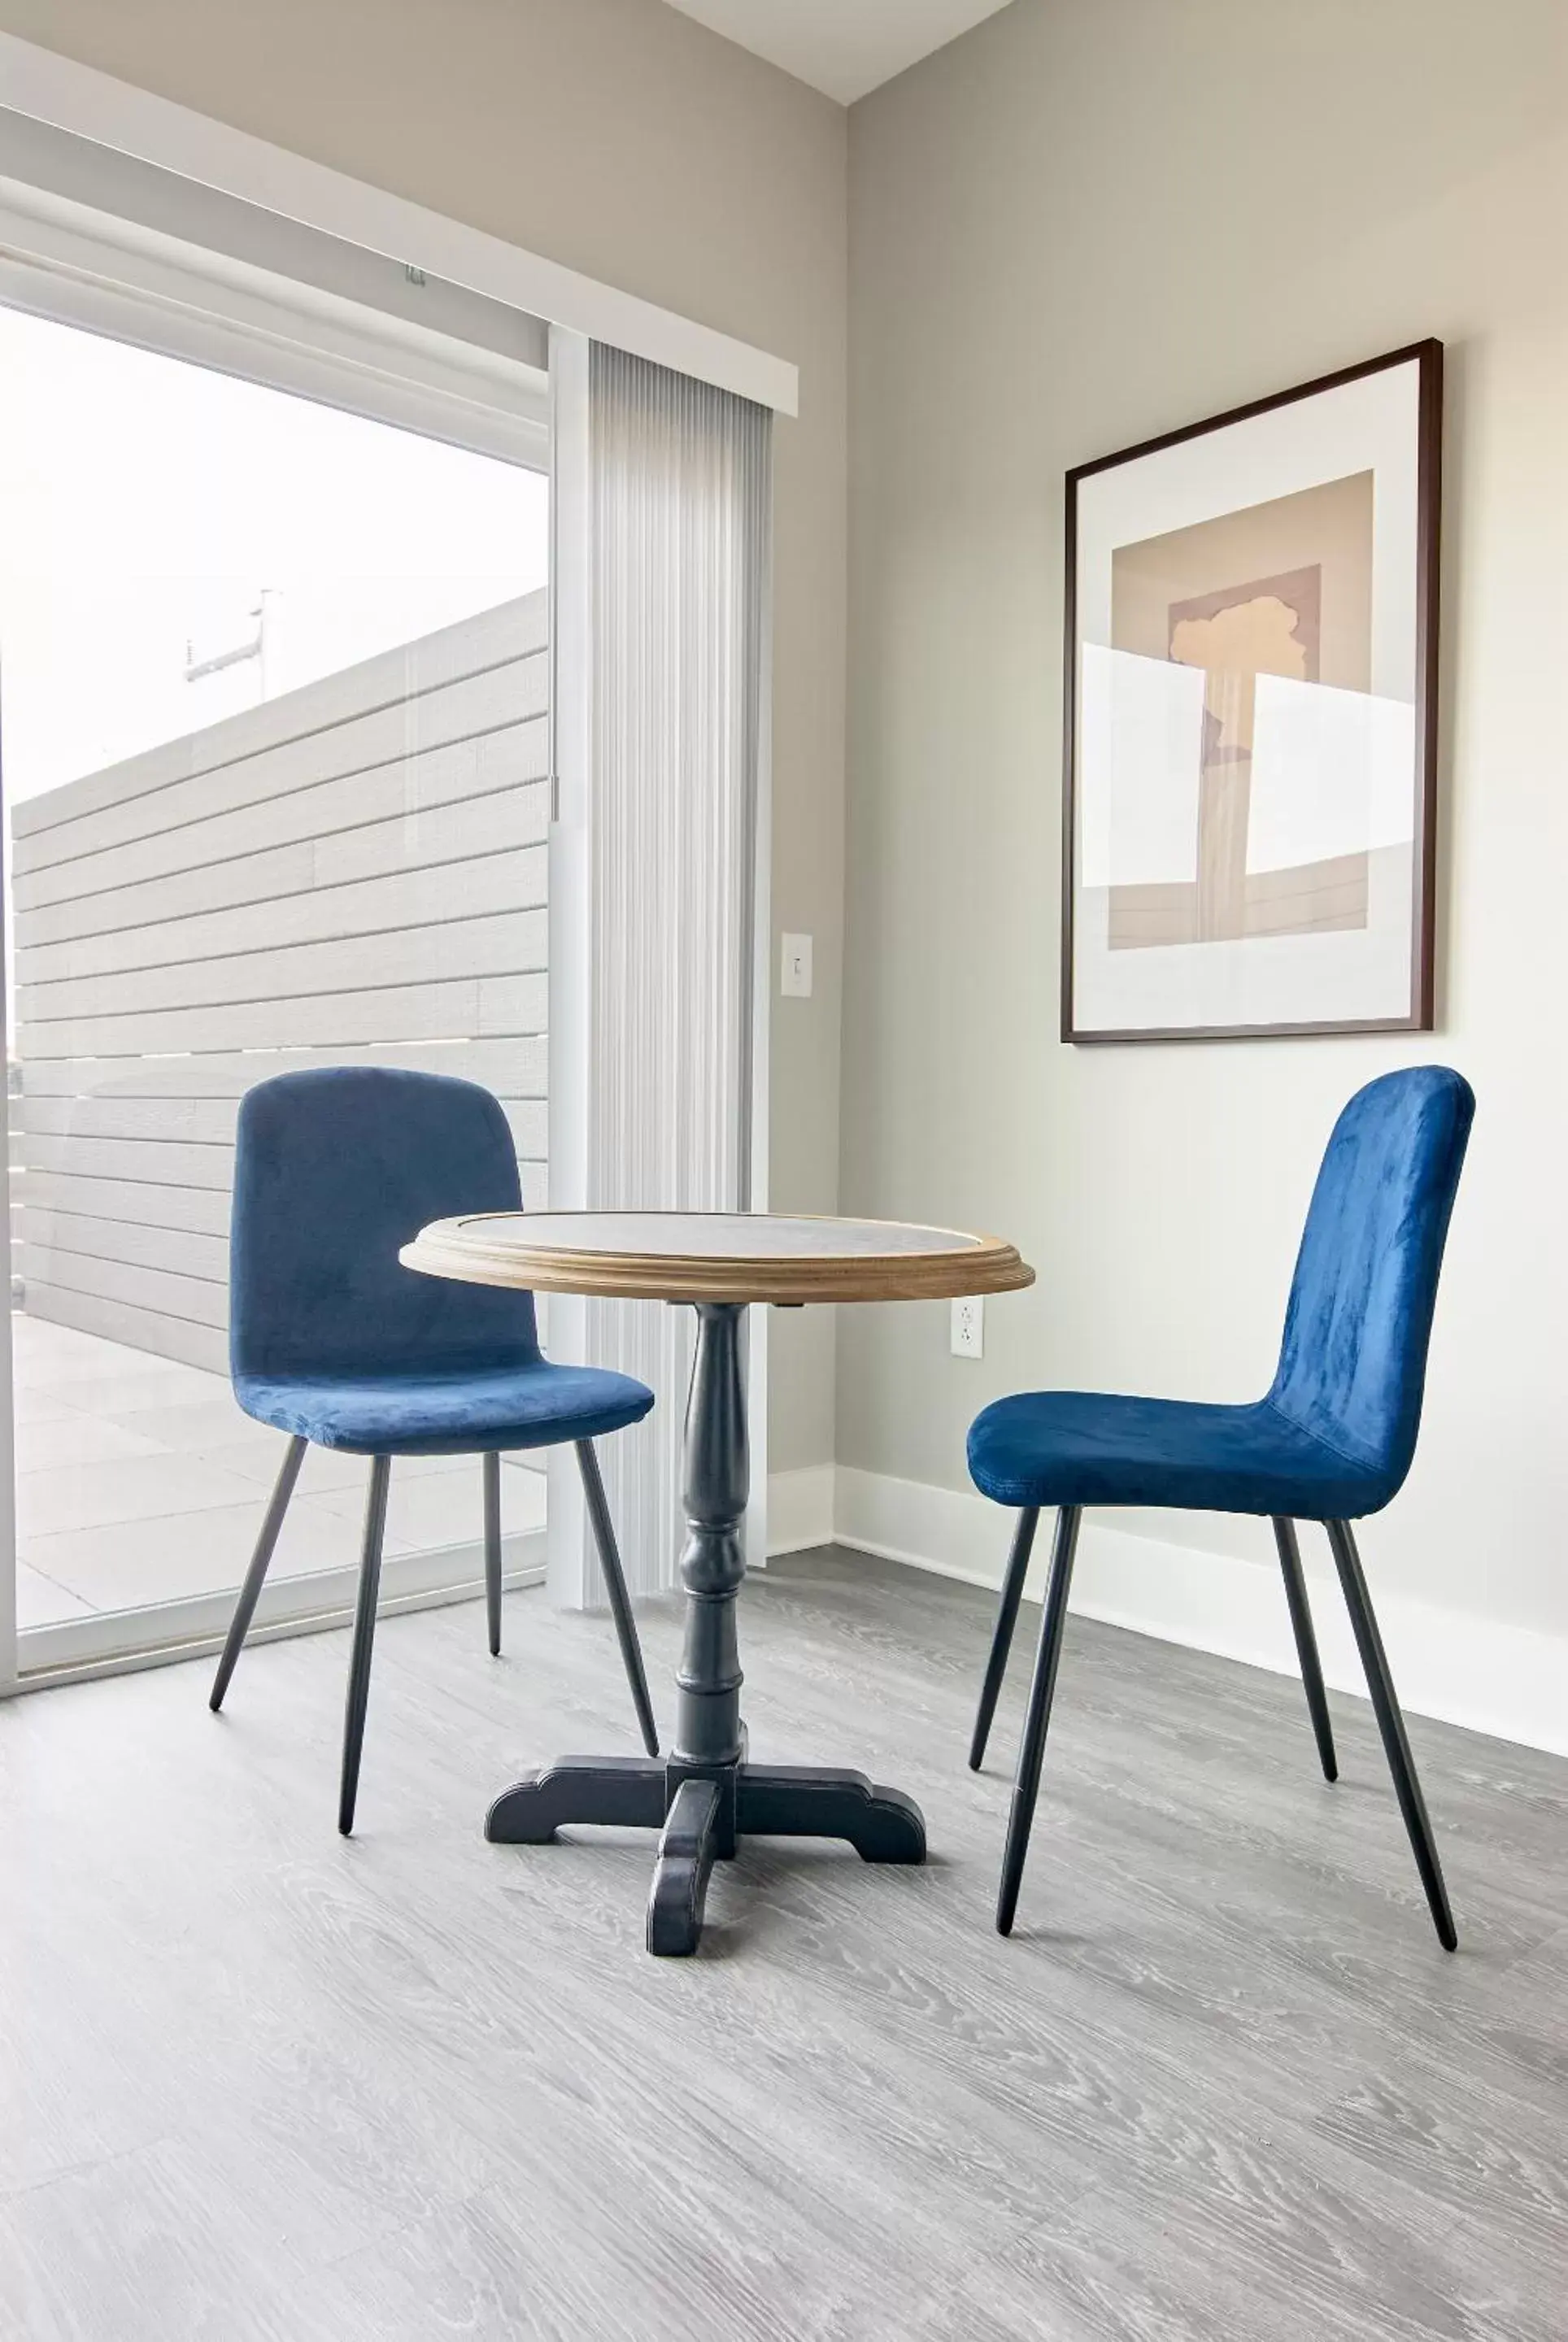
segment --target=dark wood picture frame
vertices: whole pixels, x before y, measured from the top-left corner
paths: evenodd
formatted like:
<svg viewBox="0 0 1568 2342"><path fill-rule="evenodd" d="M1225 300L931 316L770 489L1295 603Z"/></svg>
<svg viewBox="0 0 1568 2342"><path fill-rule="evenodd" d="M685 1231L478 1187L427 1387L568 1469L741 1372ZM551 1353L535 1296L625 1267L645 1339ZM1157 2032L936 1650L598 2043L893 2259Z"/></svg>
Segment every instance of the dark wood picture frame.
<svg viewBox="0 0 1568 2342"><path fill-rule="evenodd" d="M1422 1032L1433 1030L1435 1012L1435 850L1438 739L1438 673L1443 344L1432 337L1076 466L1065 475L1065 550L1060 1038L1076 1046L1354 1033ZM1412 1013L1403 1017L1200 1026L1078 1030L1074 1019L1074 912L1077 859L1078 634L1077 615L1079 483L1094 475L1412 362L1418 363L1417 510L1414 673L1415 766L1418 807L1412 868Z"/></svg>

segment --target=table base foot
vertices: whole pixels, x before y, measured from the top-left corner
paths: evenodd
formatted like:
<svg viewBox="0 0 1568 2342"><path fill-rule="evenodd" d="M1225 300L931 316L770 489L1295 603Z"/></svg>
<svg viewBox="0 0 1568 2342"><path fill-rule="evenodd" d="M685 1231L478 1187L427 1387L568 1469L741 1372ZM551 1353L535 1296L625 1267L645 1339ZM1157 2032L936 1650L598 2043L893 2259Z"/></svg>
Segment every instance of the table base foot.
<svg viewBox="0 0 1568 2342"><path fill-rule="evenodd" d="M795 1836L844 1839L869 1863L920 1864L926 1859L924 1817L906 1793L873 1784L862 1773L807 1767L742 1767L738 1783L737 1827L739 1834Z"/></svg>
<svg viewBox="0 0 1568 2342"><path fill-rule="evenodd" d="M543 1844L552 1842L559 1827L578 1824L659 1828L670 1803L666 1768L659 1759L568 1756L524 1777L497 1797L486 1816L485 1837L493 1843Z"/></svg>
<svg viewBox="0 0 1568 2342"><path fill-rule="evenodd" d="M543 1845L569 1825L646 1827L661 1831L648 1917L647 1947L658 1957L694 1953L700 1940L707 1889L714 1863L733 1854L736 1838L749 1835L844 1839L869 1863L920 1864L926 1858L925 1827L920 1809L909 1797L849 1770L734 1764L703 1767L676 1758L563 1757L519 1781L495 1800L487 1817L485 1835L493 1843Z"/></svg>
<svg viewBox="0 0 1568 2342"><path fill-rule="evenodd" d="M655 1957L683 1957L696 1952L700 1939L708 1885L719 1850L719 1826L723 1793L719 1781L688 1777L676 1791L661 1835L647 1915L647 1947Z"/></svg>

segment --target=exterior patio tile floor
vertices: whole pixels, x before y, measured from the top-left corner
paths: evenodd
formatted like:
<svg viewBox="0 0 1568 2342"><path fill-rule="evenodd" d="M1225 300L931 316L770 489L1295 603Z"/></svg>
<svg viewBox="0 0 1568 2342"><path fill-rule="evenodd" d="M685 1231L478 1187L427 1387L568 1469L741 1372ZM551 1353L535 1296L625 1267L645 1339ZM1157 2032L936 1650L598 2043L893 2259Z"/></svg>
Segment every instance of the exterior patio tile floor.
<svg viewBox="0 0 1568 2342"><path fill-rule="evenodd" d="M12 1320L16 1426L18 1622L22 1629L236 1587L243 1575L283 1450L283 1437L241 1413L224 1377L17 1312ZM310 1451L272 1567L282 1576L353 1564L367 1469L362 1459ZM408 1459L393 1472L386 1546L388 1556L478 1540L481 1531L480 1473L475 1458ZM540 1473L518 1466L505 1475L503 1513L508 1533L542 1525L545 1496Z"/></svg>

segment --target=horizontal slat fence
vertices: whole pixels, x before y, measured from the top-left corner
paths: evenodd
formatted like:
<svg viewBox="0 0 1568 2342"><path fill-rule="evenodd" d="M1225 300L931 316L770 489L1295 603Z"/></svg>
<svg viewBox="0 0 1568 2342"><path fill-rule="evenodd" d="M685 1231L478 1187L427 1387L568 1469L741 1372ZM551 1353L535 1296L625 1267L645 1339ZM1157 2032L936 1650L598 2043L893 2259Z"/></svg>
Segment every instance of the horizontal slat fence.
<svg viewBox="0 0 1568 2342"><path fill-rule="evenodd" d="M274 1073L313 1066L381 1064L467 1076L495 1091L508 1115L529 1205L545 1201L547 1144L547 662L545 596L516 601L15 807L12 815L19 1095L11 1100L12 1256L30 1314L215 1370L226 1366L226 1238L236 1115L244 1090Z"/></svg>

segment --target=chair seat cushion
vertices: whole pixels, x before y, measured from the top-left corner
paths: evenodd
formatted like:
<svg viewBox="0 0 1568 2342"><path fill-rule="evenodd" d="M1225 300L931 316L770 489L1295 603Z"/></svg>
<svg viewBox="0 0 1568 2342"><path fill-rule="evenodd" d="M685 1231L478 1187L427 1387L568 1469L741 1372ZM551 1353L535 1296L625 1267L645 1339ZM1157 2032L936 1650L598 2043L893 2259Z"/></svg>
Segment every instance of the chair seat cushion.
<svg viewBox="0 0 1568 2342"><path fill-rule="evenodd" d="M1100 1506L1170 1507L1322 1519L1359 1517L1387 1504L1397 1485L1297 1426L1267 1399L1253 1405L1223 1406L1077 1392L1042 1392L1005 1397L983 1410L970 1427L968 1446L969 1469L979 1489L997 1502L1016 1506Z"/></svg>
<svg viewBox="0 0 1568 2342"><path fill-rule="evenodd" d="M239 1405L257 1420L328 1448L367 1454L407 1455L463 1454L528 1449L599 1436L638 1422L653 1406L653 1393L638 1381L608 1370L555 1365L538 1358L511 1368L487 1367L463 1373L271 1378L238 1373L233 1382Z"/></svg>

